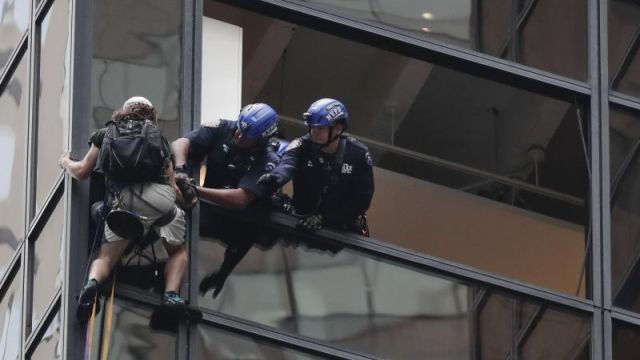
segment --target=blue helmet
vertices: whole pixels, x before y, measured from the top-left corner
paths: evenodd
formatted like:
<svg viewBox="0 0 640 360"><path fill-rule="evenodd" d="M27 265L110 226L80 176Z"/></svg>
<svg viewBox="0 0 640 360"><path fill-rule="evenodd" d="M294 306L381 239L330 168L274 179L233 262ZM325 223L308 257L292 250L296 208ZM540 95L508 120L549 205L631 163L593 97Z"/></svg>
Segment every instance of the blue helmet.
<svg viewBox="0 0 640 360"><path fill-rule="evenodd" d="M310 127L325 126L333 126L338 123L343 123L346 129L349 116L346 108L344 104L337 100L329 98L324 98L314 102L303 115L304 120L306 125Z"/></svg>
<svg viewBox="0 0 640 360"><path fill-rule="evenodd" d="M253 140L266 140L275 134L278 129L278 116L273 108L266 104L260 103L246 105L242 110L241 110L237 120L237 128L246 138Z"/></svg>

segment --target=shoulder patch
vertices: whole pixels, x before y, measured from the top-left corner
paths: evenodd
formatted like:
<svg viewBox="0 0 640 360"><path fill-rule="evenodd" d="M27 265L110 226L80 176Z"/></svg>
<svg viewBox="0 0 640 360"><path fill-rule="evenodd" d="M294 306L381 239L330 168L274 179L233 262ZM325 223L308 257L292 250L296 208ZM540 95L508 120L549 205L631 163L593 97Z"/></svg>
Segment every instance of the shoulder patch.
<svg viewBox="0 0 640 360"><path fill-rule="evenodd" d="M216 119L216 120L204 122L200 125L203 127L208 127L215 128L220 127L221 123L221 121L220 119Z"/></svg>
<svg viewBox="0 0 640 360"><path fill-rule="evenodd" d="M290 142L286 149L287 151L290 150L294 149L301 146L302 145L302 141L298 138L297 138Z"/></svg>
<svg viewBox="0 0 640 360"><path fill-rule="evenodd" d="M372 166L373 166L373 162L370 152L367 151L365 155L365 158L367 165Z"/></svg>

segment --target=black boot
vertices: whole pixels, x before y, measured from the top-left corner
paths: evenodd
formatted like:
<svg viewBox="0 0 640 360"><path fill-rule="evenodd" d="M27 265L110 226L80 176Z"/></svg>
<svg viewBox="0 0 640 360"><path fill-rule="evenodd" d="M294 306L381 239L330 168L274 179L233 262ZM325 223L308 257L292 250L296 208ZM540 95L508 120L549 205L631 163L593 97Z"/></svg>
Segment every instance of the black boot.
<svg viewBox="0 0 640 360"><path fill-rule="evenodd" d="M86 323L90 317L93 308L94 302L96 306L96 315L100 310L100 304L97 298L98 294L98 282L94 279L90 279L83 288L78 298L78 305L76 315L77 319L82 323Z"/></svg>

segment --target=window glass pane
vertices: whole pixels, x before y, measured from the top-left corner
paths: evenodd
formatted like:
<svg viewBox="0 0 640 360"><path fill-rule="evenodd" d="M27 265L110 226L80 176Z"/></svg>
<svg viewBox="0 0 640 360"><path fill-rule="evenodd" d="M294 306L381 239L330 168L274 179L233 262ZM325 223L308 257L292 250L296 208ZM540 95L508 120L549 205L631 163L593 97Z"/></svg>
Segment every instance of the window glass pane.
<svg viewBox="0 0 640 360"><path fill-rule="evenodd" d="M35 242L34 245L35 250L33 268L33 299L32 320L33 328L39 322L50 303L56 290L62 285L61 272L61 266L63 254L63 250L62 246L63 240L64 208L62 200L60 201Z"/></svg>
<svg viewBox="0 0 640 360"><path fill-rule="evenodd" d="M0 31L3 35L0 39L0 73L3 71L12 53L15 49L20 39L28 28L29 18L29 4L30 0L0 0Z"/></svg>
<svg viewBox="0 0 640 360"><path fill-rule="evenodd" d="M3 359L8 360L15 360L19 359L20 347L20 330L22 327L21 319L22 313L22 276L21 271L18 271L18 275L14 277L5 293L2 296L0 303L0 354L3 354Z"/></svg>
<svg viewBox="0 0 640 360"><path fill-rule="evenodd" d="M586 199L588 181L581 128L588 135L588 120L582 107L579 117L573 101L563 101L337 37L226 5L211 2L205 4L205 20L216 19L240 28L242 51L242 104L264 102L272 105L280 114L285 137L290 140L307 132L300 117L314 100L327 96L341 100L350 112L348 131L369 147L374 162L375 194L368 214L372 237L410 249L574 295L591 296L580 283L589 283L590 273L583 271L585 256ZM223 76L209 77L203 72L202 84L222 83L229 79ZM203 53L216 50L218 45L205 39ZM213 116L203 112L203 121L211 121ZM208 66L223 66L213 59Z"/></svg>
<svg viewBox="0 0 640 360"><path fill-rule="evenodd" d="M640 252L640 240L637 235L640 230L640 223L637 219L640 214L639 184L640 174L640 165L637 146L640 140L640 113L628 111L621 108L612 106L612 110L610 114L610 154L612 194L611 207L611 232L612 294L615 305L633 311L640 312L640 290L637 285L640 278L640 264L637 259Z"/></svg>
<svg viewBox="0 0 640 360"><path fill-rule="evenodd" d="M29 358L32 360L47 360L62 359L62 345L60 342L60 315L58 312L39 341L36 348Z"/></svg>
<svg viewBox="0 0 640 360"><path fill-rule="evenodd" d="M211 214L203 204L197 258L199 281L207 275L212 290L199 298L199 307L246 319L289 332L317 339L336 346L385 358L404 359L426 359L447 357L464 358L472 351L480 352L478 358L504 358L515 341L518 353L527 354L531 358L570 358L589 346L590 316L502 293L496 290L422 271L417 271L387 260L366 255L327 240L311 239L300 234L282 235L272 229L244 223L236 218ZM220 291L216 298L211 297L216 288Z"/></svg>
<svg viewBox="0 0 640 360"><path fill-rule="evenodd" d="M169 0L151 1L140 1L117 0L96 3L94 9L93 47L91 104L92 124L93 129L101 128L110 118L114 110L120 108L127 98L134 96L144 96L152 102L158 112L158 119L165 135L170 140L177 138L180 132L179 117L181 90L180 86L181 60L182 1Z"/></svg>
<svg viewBox="0 0 640 360"><path fill-rule="evenodd" d="M275 344L271 344L265 341L255 339L245 336L220 330L216 328L201 325L198 327L197 346L198 355L196 359L215 359L224 360L247 359L280 360L306 360L321 359L321 358L283 347Z"/></svg>
<svg viewBox="0 0 640 360"><path fill-rule="evenodd" d="M640 17L640 5L638 2L621 0L609 0L608 17L608 29L609 75L610 85L613 89L633 96L640 97L640 23L638 20Z"/></svg>
<svg viewBox="0 0 640 360"><path fill-rule="evenodd" d="M65 149L69 102L69 40L69 0L56 0L48 12L41 25L39 63L40 67L39 71L40 77L38 96L38 117L36 193L36 213L42 207L43 203L61 172L57 160Z"/></svg>
<svg viewBox="0 0 640 360"><path fill-rule="evenodd" d="M114 305L112 328L110 343L109 359L140 360L175 359L176 351L176 338L175 334L162 331L154 331L149 326L149 321L151 317L152 309L141 306L137 304L117 299ZM94 345L98 341L96 336L94 339ZM106 299L103 298L102 304L106 304ZM100 314L104 316L104 308ZM93 346L96 351L99 346ZM100 330L96 328L96 334Z"/></svg>
<svg viewBox="0 0 640 360"><path fill-rule="evenodd" d="M24 239L25 215L25 175L27 127L28 77L28 60L24 57L9 82L0 95L0 113L3 117L0 121L0 153L4 154L4 161L0 162L0 212L2 216L0 220L0 274L3 273L8 261L20 242Z"/></svg>
<svg viewBox="0 0 640 360"><path fill-rule="evenodd" d="M630 324L614 320L613 323L613 358L617 360L633 360L637 358L637 355L640 351L640 328Z"/></svg>
<svg viewBox="0 0 640 360"><path fill-rule="evenodd" d="M383 0L379 1L295 0L298 2L361 21L404 33L414 37L440 41L499 57L579 80L586 80L587 35L586 0L570 0L559 2L551 0L505 0L493 1L451 0L405 1Z"/></svg>

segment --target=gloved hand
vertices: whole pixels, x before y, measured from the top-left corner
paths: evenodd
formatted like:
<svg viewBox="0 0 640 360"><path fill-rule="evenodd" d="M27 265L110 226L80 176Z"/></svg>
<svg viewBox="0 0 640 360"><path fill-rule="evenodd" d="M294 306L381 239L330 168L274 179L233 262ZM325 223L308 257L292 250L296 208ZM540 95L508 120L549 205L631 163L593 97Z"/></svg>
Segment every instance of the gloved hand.
<svg viewBox="0 0 640 360"><path fill-rule="evenodd" d="M321 214L314 214L299 220L296 226L296 228L302 231L313 232L322 229L323 218Z"/></svg>
<svg viewBox="0 0 640 360"><path fill-rule="evenodd" d="M174 176L177 183L180 179L180 181L184 181L191 182L191 178L188 173L186 167L183 165L178 165L177 167L176 165L174 172Z"/></svg>
<svg viewBox="0 0 640 360"><path fill-rule="evenodd" d="M176 183L176 185L179 189L182 196L182 201L180 205L184 210L189 210L194 207L198 199L198 195L193 179L189 177L186 171L183 166L176 167L174 176Z"/></svg>
<svg viewBox="0 0 640 360"><path fill-rule="evenodd" d="M279 187L283 185L283 180L279 175L272 173L265 173L257 180L257 184L262 184L269 187L270 189L274 190Z"/></svg>
<svg viewBox="0 0 640 360"><path fill-rule="evenodd" d="M292 210L291 198L287 195L288 194L278 192L272 195L271 200L272 206L280 211L285 212L283 213L290 214Z"/></svg>

